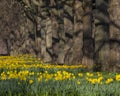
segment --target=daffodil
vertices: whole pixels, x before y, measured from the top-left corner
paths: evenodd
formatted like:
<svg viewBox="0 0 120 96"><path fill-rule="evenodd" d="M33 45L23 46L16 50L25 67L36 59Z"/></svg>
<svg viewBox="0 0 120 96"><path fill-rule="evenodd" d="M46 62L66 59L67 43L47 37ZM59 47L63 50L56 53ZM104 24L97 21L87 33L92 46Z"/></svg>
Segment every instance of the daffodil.
<svg viewBox="0 0 120 96"><path fill-rule="evenodd" d="M105 83L108 84L114 81L113 80L112 78L108 78Z"/></svg>
<svg viewBox="0 0 120 96"><path fill-rule="evenodd" d="M82 77L83 75L83 73L78 73L78 76Z"/></svg>
<svg viewBox="0 0 120 96"><path fill-rule="evenodd" d="M32 84L34 81L33 80L29 80L29 84Z"/></svg>
<svg viewBox="0 0 120 96"><path fill-rule="evenodd" d="M77 81L78 86L80 83L80 81Z"/></svg>

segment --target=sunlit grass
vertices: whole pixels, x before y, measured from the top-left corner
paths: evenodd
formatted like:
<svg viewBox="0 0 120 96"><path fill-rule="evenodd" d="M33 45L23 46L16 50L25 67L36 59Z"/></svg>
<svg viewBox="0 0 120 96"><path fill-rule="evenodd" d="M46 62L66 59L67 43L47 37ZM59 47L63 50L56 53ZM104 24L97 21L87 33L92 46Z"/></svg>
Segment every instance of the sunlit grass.
<svg viewBox="0 0 120 96"><path fill-rule="evenodd" d="M25 56L19 55L21 56L1 56L0 59L0 96L48 96L120 96L120 73L116 73L90 72L87 71L87 67L80 64L76 66L76 65L67 66L69 65L46 64L41 60L29 55L23 55Z"/></svg>

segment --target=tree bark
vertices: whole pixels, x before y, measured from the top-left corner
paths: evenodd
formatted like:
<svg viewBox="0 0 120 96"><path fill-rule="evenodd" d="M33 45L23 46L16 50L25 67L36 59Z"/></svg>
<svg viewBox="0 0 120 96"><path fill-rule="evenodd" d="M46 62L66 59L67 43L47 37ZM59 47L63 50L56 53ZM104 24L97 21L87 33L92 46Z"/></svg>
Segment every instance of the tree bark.
<svg viewBox="0 0 120 96"><path fill-rule="evenodd" d="M63 4L64 0L61 1L57 1L57 7L58 11L57 9L58 13L58 30L59 44L59 49L57 50L59 50L58 54L57 63L60 64L64 64L65 52L64 48L65 44L65 37L64 24L64 14L63 16L64 12L64 2Z"/></svg>
<svg viewBox="0 0 120 96"><path fill-rule="evenodd" d="M119 11L120 7L120 0L110 0L109 4L109 8L110 20L110 67L112 70L113 71L120 71L119 68L120 70L120 9Z"/></svg>
<svg viewBox="0 0 120 96"><path fill-rule="evenodd" d="M109 26L108 22L109 23L108 21L109 19L107 10L108 6L108 2L103 0L96 0L96 4L95 19L95 62L96 66L95 64L96 69L100 71L101 70L105 71L109 71L108 64L109 66Z"/></svg>
<svg viewBox="0 0 120 96"><path fill-rule="evenodd" d="M73 45L72 43L73 48L72 51L73 49L72 56L74 57L70 58L73 60L71 60L72 62L70 63L75 64L82 64L83 52L82 53L83 41L83 25L82 18L83 14L82 1L76 0L75 0L74 5L74 26L73 41Z"/></svg>
<svg viewBox="0 0 120 96"><path fill-rule="evenodd" d="M52 22L50 17L47 18L46 27L46 49L48 61L49 63L52 62L52 53L53 55L52 48Z"/></svg>
<svg viewBox="0 0 120 96"><path fill-rule="evenodd" d="M85 65L90 69L93 67L93 62L94 64L93 60L93 56L94 48L93 44L92 31L92 1L90 0L84 0L83 3L84 14L83 19L83 57L82 64Z"/></svg>
<svg viewBox="0 0 120 96"><path fill-rule="evenodd" d="M65 55L64 61L65 59L64 63L65 61L65 64L69 64L69 66L72 62L73 54L72 55L73 49L73 39L74 25L74 11L73 13L74 9L74 0L69 0L71 1L67 0L69 1L65 1L64 8L64 25L65 39L65 48L64 46L65 53L64 51Z"/></svg>

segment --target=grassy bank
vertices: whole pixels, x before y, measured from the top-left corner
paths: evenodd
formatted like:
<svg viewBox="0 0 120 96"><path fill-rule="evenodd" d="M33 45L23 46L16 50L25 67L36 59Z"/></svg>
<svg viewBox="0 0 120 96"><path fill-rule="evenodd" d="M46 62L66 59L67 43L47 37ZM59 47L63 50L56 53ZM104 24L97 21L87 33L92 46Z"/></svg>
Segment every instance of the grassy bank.
<svg viewBox="0 0 120 96"><path fill-rule="evenodd" d="M120 73L116 73L98 72L88 72L86 67L82 65L74 66L69 66L65 65L59 66L61 65L46 64L42 61L35 58L31 56L26 55L24 56L16 56L18 57L12 56L4 56L0 57L0 96L120 96Z"/></svg>

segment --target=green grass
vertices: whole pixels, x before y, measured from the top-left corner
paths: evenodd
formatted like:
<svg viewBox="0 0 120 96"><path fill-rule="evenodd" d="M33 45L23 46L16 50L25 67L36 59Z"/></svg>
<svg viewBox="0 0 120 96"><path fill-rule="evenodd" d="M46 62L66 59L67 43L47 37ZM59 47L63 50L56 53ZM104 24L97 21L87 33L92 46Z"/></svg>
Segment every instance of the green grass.
<svg viewBox="0 0 120 96"><path fill-rule="evenodd" d="M1 68L0 69L0 96L120 96L120 79L116 80L116 75L120 73L114 73L100 72L99 74L100 76L96 75L99 73L95 72L88 72L88 70L84 68L64 68L62 67L58 68L54 66L54 67L51 66L50 68L36 67L38 68L32 67L31 68L25 67L7 68L6 65L7 63L4 61L3 60L0 64ZM21 72L26 71L26 70L30 73L34 72L34 74L32 75L27 74L26 76L26 80L22 80L20 79L23 75L24 77L26 73L20 75L20 77L14 77L15 74L18 74ZM102 83L96 83L98 82L92 83L87 80L87 78L88 78L92 80L97 78L99 77L103 77L103 78L100 82ZM54 74L57 74L57 77L63 76L61 78L65 76L66 76L64 80L56 80L55 77L56 75ZM35 62L35 59L34 61L30 63L26 60L25 62L26 64L30 64L34 63L35 64L40 64L40 62ZM112 78L113 81L110 81L107 85L106 81L110 79L108 78ZM42 76L42 80L39 82L38 80L39 76ZM49 79L50 78L48 78L50 74L53 74L53 77ZM83 76L79 76L78 74L82 72ZM8 75L7 72L14 72ZM10 79L7 78L11 75L13 75ZM13 62L9 64L15 64L17 63ZM32 80L33 82L31 83L28 81ZM74 77L68 77L69 75L72 76ZM5 79L2 77L7 76ZM18 63L17 67L20 63L19 61ZM41 75L38 75L38 73L41 73ZM45 66L44 64L41 66ZM11 62L10 59L9 62ZM58 75L59 73L61 75ZM72 75L70 75L70 74L74 74ZM47 74L46 72L47 70ZM92 75L93 73L93 77ZM46 80L47 78L47 82ZM16 70L16 73L15 72ZM58 71L58 74L57 73ZM65 72L67 73L64 73ZM87 74L88 73L90 74Z"/></svg>
<svg viewBox="0 0 120 96"><path fill-rule="evenodd" d="M36 76L30 77L27 78L27 81L22 81L18 79L2 80L0 82L0 96L120 96L120 82L115 81L109 84L92 84L85 80L85 77L78 77L77 74L75 79L67 80L68 79L64 80L60 81L60 80L57 81L53 79L46 81L44 79L40 82L37 81L37 77ZM82 71L79 70L74 71L76 70L75 69L73 70L68 69L66 70L72 73L76 74ZM109 77L113 75L114 77L114 74L112 74L109 76L108 77L108 73L104 73L104 77L108 78ZM28 82L29 78L30 79L34 80L34 83L30 84ZM54 73L56 71L51 69L50 68L50 73ZM80 82L80 84L77 84L78 79ZM40 69L39 71L43 72L44 68L42 71ZM39 70L35 71L38 72L38 71ZM84 73L82 74L87 74L85 73ZM19 82L20 84L17 83ZM33 70L32 68L31 70ZM63 70L62 68L61 70Z"/></svg>

